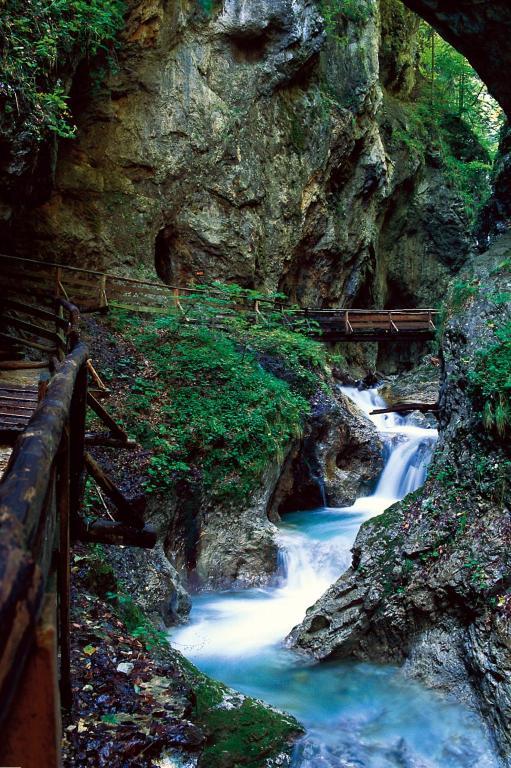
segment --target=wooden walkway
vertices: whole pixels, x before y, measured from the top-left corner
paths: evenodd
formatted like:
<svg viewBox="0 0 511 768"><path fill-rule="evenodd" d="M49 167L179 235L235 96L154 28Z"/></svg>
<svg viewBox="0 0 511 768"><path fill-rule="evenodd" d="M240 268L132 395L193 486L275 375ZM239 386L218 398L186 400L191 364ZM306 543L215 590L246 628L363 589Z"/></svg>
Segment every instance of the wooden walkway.
<svg viewBox="0 0 511 768"><path fill-rule="evenodd" d="M279 315L283 323L289 327L297 327L318 340L331 343L344 342L399 342L426 341L434 339L436 331L435 323L437 312L433 309L403 309L387 310L294 308L282 301L259 295L253 291L230 292L205 286L174 286L158 282L127 278L102 272L8 256L0 254L0 263L6 288L14 297L20 285L41 302L48 302L53 297L63 298L79 305L82 312L107 311L111 307L142 313L157 314L180 313L186 318L199 304L207 308L210 320L220 322L222 318L234 312L249 314L257 321L263 321L266 314Z"/></svg>
<svg viewBox="0 0 511 768"><path fill-rule="evenodd" d="M99 401L102 382L89 361L87 347L80 341L78 308L61 297L33 305L17 286L16 298L0 298L0 729L0 765L46 768L60 767L61 706L70 707L71 685L69 666L70 540L78 540L151 547L156 543L156 532L144 524L144 504L138 499L128 501L87 450L87 443L129 448L132 443ZM112 505L109 519L83 520L80 511L86 472L94 479ZM86 434L86 408L90 408L108 430L106 434Z"/></svg>

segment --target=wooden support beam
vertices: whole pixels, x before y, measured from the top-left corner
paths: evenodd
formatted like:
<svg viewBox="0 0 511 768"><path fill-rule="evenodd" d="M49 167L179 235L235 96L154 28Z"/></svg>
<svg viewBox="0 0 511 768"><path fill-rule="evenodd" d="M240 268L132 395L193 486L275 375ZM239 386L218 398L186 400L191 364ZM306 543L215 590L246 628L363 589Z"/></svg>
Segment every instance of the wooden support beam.
<svg viewBox="0 0 511 768"><path fill-rule="evenodd" d="M48 361L38 361L16 360L6 360L4 361L0 361L0 370L20 370L41 369L48 368Z"/></svg>
<svg viewBox="0 0 511 768"><path fill-rule="evenodd" d="M56 492L59 534L58 567L58 590L60 665L60 690L62 705L65 709L70 709L72 704L70 632L70 514L71 510L70 483L70 456L69 429L67 425L63 432L58 461L58 466Z"/></svg>
<svg viewBox="0 0 511 768"><path fill-rule="evenodd" d="M144 527L144 515L146 507L146 497L143 495L139 496L132 500L128 500L107 474L103 470L87 451L85 454L85 465L87 470L112 502L116 508L118 520L129 524L136 528L141 529Z"/></svg>
<svg viewBox="0 0 511 768"><path fill-rule="evenodd" d="M85 444L89 446L108 447L122 449L134 449L138 447L136 440L129 439L128 441L122 441L112 437L110 433L91 433L89 432L85 434Z"/></svg>
<svg viewBox="0 0 511 768"><path fill-rule="evenodd" d="M122 523L103 520L99 520L87 525L82 522L77 531L77 538L82 541L89 542L115 545L132 546L142 548L151 549L155 546L157 539L157 534L155 530L152 526L147 525L140 529L135 528Z"/></svg>
<svg viewBox="0 0 511 768"><path fill-rule="evenodd" d="M92 379L100 391L109 393L108 389L99 375L94 366L90 358L87 362L87 366L89 374L90 374Z"/></svg>
<svg viewBox="0 0 511 768"><path fill-rule="evenodd" d="M106 410L98 400L89 391L87 394L87 403L96 414L111 431L114 436L123 441L128 441L129 438L127 433L119 426L115 420Z"/></svg>
<svg viewBox="0 0 511 768"><path fill-rule="evenodd" d="M386 408L374 410L370 412L370 415L376 415L392 413L407 413L415 411L419 411L424 413L429 412L435 413L439 411L438 403L415 403L397 403L394 405Z"/></svg>

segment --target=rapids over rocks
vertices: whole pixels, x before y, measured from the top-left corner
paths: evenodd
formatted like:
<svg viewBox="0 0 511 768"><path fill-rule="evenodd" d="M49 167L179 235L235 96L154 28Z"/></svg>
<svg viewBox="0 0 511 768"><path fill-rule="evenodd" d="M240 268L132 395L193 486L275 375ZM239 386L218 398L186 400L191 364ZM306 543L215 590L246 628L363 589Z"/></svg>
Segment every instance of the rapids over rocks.
<svg viewBox="0 0 511 768"><path fill-rule="evenodd" d="M172 643L207 673L237 689L291 713L306 726L306 734L295 748L292 766L298 768L493 768L498 765L483 727L475 713L407 679L394 667L351 661L316 664L284 647L285 636L303 617L308 606L314 603L350 563L350 549L362 523L423 484L437 435L435 430L414 425L413 418L391 415L369 416L371 409L384 405L376 390L363 390L347 387L343 390L373 421L385 445L386 464L372 496L357 499L350 508L327 508L286 514L280 533L281 571L273 587L203 594L194 598L190 624L172 632Z"/></svg>

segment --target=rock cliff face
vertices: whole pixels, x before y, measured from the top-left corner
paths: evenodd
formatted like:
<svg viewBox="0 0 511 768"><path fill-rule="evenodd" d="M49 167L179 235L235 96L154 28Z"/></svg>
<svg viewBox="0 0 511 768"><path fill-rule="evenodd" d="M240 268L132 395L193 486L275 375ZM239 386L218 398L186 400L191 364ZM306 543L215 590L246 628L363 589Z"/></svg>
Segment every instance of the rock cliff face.
<svg viewBox="0 0 511 768"><path fill-rule="evenodd" d="M499 238L489 252L477 260L454 285L444 336L440 440L426 486L363 526L354 545L352 566L308 612L303 623L291 633L294 644L321 659L354 655L359 658L403 662L409 673L461 696L480 707L492 727L502 754L509 764L511 753L511 658L509 628L511 461L508 438L482 424L482 411L489 401L474 390L473 372L477 370L482 351L499 342L499 332L511 322L510 275L511 236Z"/></svg>
<svg viewBox="0 0 511 768"><path fill-rule="evenodd" d="M403 105L414 85L416 19L396 0L364 0L363 14L342 18L337 29L329 29L313 0L246 1L227 0L208 16L196 0L146 0L131 3L118 72L101 92L92 92L86 70L80 68L74 79L72 99L79 139L61 143L53 188L45 203L37 200L29 215L6 214L0 233L13 251L118 271L141 264L153 268L167 281L184 282L194 278L232 280L244 285L283 290L301 303L325 304L392 305L398 302L431 303L471 248L460 203L433 165L425 167L402 137L412 129Z"/></svg>

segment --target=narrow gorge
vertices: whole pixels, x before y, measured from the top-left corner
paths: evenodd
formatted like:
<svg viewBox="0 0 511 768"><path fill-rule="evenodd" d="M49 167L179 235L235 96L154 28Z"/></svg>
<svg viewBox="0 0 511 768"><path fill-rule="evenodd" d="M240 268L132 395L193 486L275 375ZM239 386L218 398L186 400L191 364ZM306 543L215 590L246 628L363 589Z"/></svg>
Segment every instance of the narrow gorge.
<svg viewBox="0 0 511 768"><path fill-rule="evenodd" d="M5 288L0 303L0 615L6 629L0 644L0 761L1 765L178 768L492 768L511 766L511 451L511 291L510 86L506 73L511 12L504 0L6 0L0 6L0 260ZM32 698L30 648L44 636L56 643L43 665L53 670L41 716L17 701ZM48 606L31 609L41 591L56 614L48 634L40 628ZM55 519L42 534L31 506L38 495L45 499L38 516ZM59 394L59 381L78 364L71 393ZM29 580L26 562L48 575L43 587ZM28 727L37 720L53 746ZM23 477L42 475L23 493ZM21 583L28 602L12 597ZM18 469L27 444L27 468Z"/></svg>

